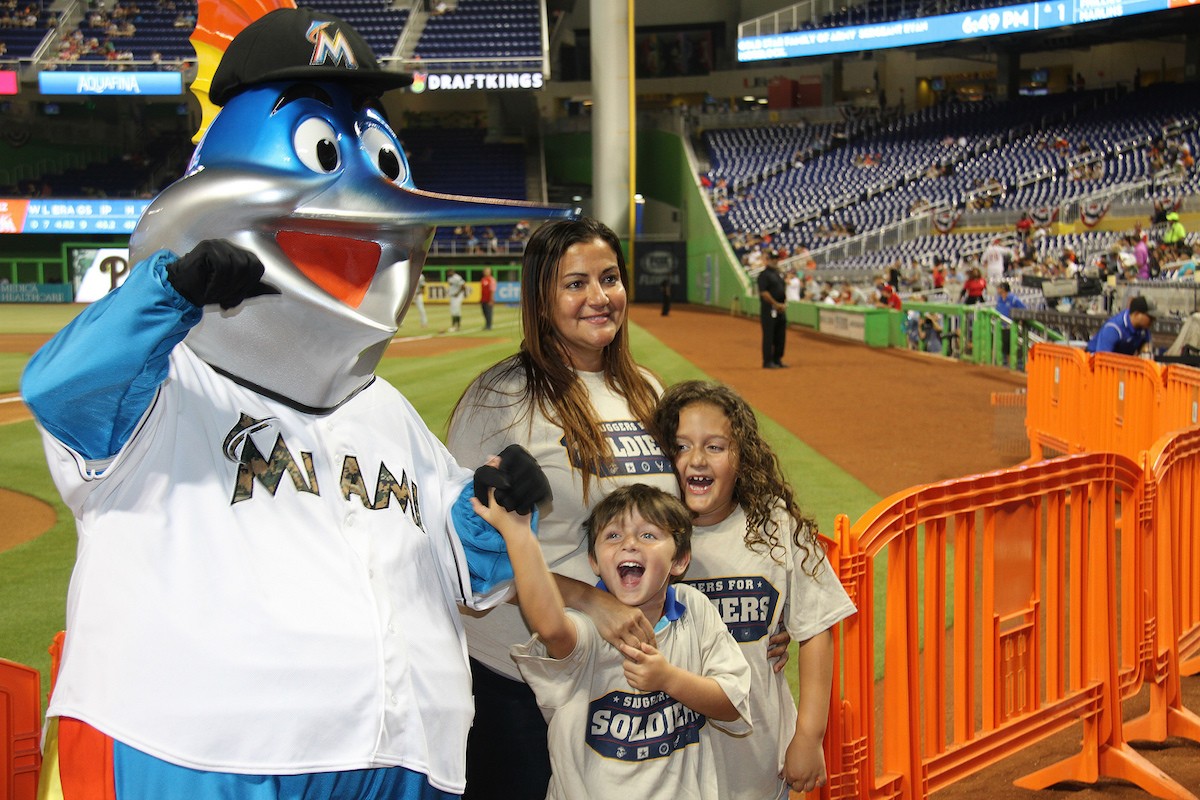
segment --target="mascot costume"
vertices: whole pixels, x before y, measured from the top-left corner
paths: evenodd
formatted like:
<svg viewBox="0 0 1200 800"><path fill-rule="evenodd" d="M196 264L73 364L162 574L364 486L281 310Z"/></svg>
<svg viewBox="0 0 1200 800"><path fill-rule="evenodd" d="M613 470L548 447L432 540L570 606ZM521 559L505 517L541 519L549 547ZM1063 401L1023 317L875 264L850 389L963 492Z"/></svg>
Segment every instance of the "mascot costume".
<svg viewBox="0 0 1200 800"><path fill-rule="evenodd" d="M568 209L432 194L414 188L400 144L373 99L409 79L379 68L366 43L343 20L307 9L284 8L261 15L234 37L211 78L208 95L220 109L201 140L186 174L151 203L131 238L132 272L124 285L92 305L33 357L22 380L22 392L41 428L52 476L78 523L78 554L68 598L65 647L48 714L57 724L58 776L65 799L350 798L444 798L463 793L466 734L472 719L470 676L457 605L485 608L508 597L511 574L501 539L469 506L477 487L495 486L501 504L526 511L548 492L539 468L523 451L509 451L474 472L457 464L399 391L373 374L412 298L434 226L569 216Z"/></svg>

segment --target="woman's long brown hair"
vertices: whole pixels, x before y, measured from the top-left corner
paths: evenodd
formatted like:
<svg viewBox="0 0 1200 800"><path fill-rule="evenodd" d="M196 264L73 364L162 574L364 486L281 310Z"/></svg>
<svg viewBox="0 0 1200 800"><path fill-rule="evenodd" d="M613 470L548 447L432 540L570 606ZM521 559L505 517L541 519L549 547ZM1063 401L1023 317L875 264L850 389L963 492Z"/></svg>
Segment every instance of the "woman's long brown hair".
<svg viewBox="0 0 1200 800"><path fill-rule="evenodd" d="M523 340L518 353L500 362L482 389L500 396L500 386L517 373L525 378L524 394L509 397L512 405L522 405L531 425L533 409L562 428L573 467L580 470L586 505L592 475L604 475L614 456L584 386L572 366L565 343L553 323L560 262L572 245L599 240L613 252L623 286L628 287L628 272L618 237L609 227L590 217L547 223L536 230L527 243L522 261L521 306ZM649 430L656 402L656 390L630 354L627 315L613 341L602 350L602 369L606 383L628 402L631 414ZM466 394L459 398L451 417L458 415Z"/></svg>

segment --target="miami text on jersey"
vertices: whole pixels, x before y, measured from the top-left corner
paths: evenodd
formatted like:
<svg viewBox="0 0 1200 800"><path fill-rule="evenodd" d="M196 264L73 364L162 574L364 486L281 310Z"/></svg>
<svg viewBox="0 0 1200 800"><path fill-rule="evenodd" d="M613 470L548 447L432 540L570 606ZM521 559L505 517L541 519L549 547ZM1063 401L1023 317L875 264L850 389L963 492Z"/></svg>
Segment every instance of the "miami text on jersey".
<svg viewBox="0 0 1200 800"><path fill-rule="evenodd" d="M269 457L264 457L251 434L277 425L274 418L256 419L242 412L238 422L225 438L223 448L226 458L238 464L231 504L235 504L252 498L256 480L273 497L276 493L284 475L289 477L296 491L320 496L320 487L312 453L301 450L298 460L288 447L282 433L277 434ZM380 463L373 493L368 491L357 456L345 455L341 466L339 486L345 500L357 495L365 508L375 510L388 508L394 496L402 512L409 513L417 527L424 531L419 506L419 491L415 482L410 482L406 471L402 471L398 480L386 464Z"/></svg>

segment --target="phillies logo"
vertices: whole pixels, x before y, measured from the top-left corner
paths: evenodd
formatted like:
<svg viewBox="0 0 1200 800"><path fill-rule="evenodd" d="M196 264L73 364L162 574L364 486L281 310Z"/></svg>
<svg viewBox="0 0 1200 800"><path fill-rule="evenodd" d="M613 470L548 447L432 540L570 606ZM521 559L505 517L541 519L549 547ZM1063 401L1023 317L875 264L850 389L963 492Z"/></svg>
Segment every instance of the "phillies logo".
<svg viewBox="0 0 1200 800"><path fill-rule="evenodd" d="M327 30L332 23L328 21L312 22L306 36L307 40L314 43L314 47L310 62L311 66L318 66L329 61L334 65L341 64L347 68L355 70L358 66L356 59L348 42L342 32L336 29L331 32Z"/></svg>

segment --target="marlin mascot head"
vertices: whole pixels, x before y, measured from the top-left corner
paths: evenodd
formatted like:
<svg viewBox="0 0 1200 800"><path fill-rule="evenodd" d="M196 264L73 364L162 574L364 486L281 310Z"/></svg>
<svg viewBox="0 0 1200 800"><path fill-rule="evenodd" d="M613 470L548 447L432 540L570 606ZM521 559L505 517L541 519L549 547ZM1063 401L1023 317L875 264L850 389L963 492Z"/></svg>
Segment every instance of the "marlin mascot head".
<svg viewBox="0 0 1200 800"><path fill-rule="evenodd" d="M201 139L185 176L162 192L147 209L130 239L134 264L163 248L184 255L203 240L221 238L254 252L266 267L263 282L280 292L250 299L230 311L207 305L202 319L185 341L208 364L244 383L313 410L335 407L368 383L409 306L436 225L498 222L571 216L569 208L435 194L415 189L401 145L375 101L382 92L409 84L409 76L380 69L368 45L348 24L331 15L310 9L280 8L252 22L233 38L213 75L208 96L220 109Z"/></svg>

